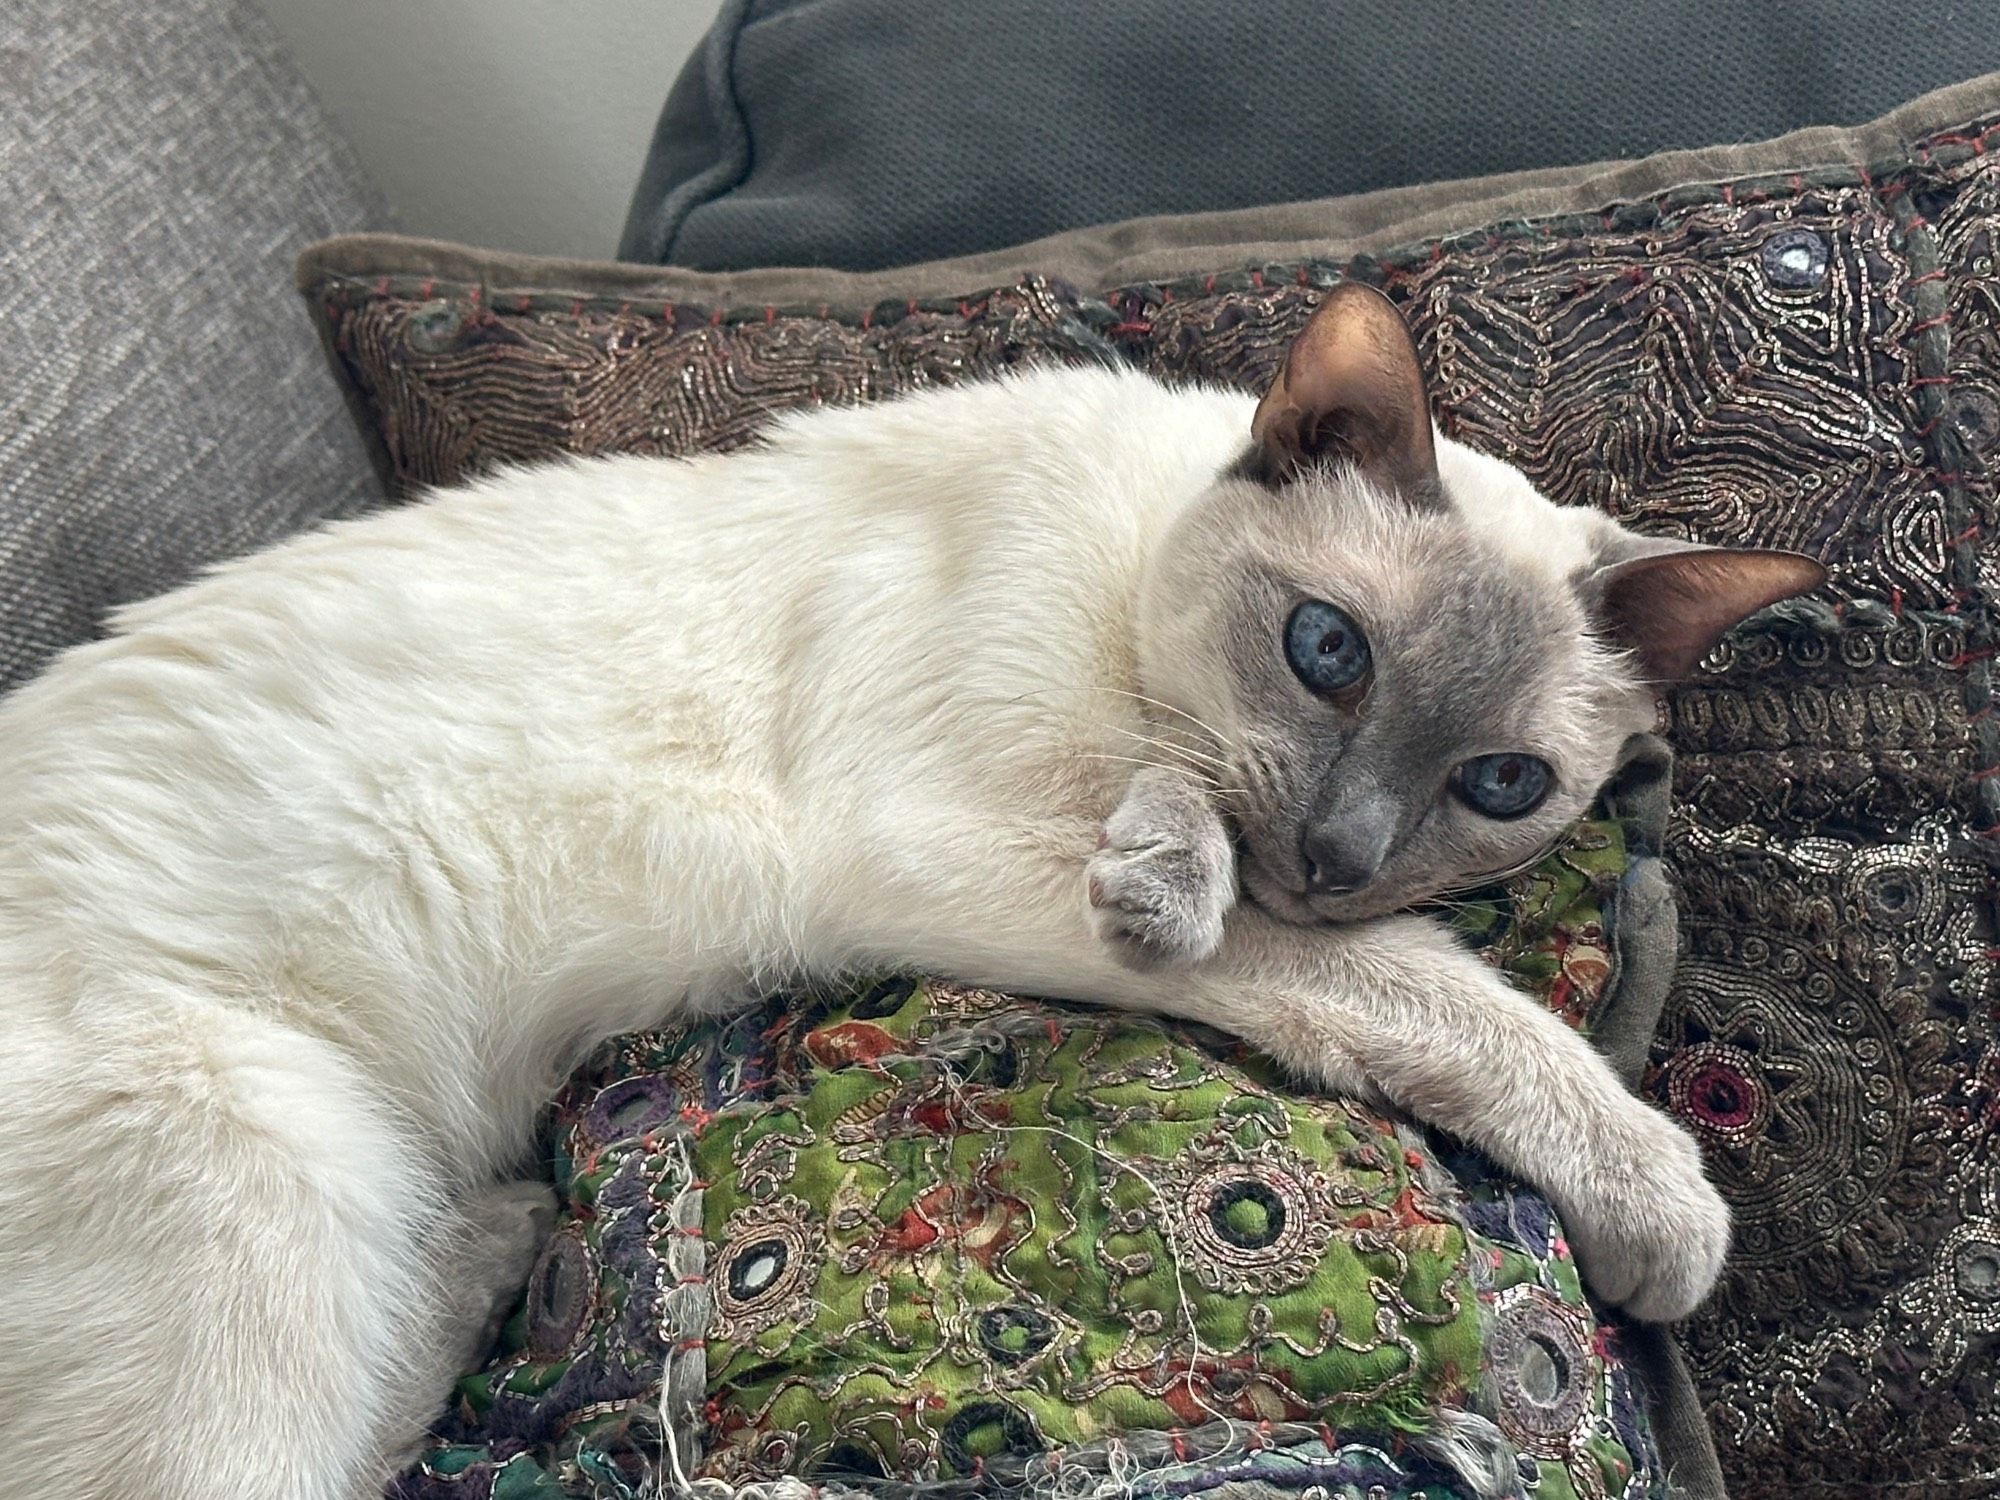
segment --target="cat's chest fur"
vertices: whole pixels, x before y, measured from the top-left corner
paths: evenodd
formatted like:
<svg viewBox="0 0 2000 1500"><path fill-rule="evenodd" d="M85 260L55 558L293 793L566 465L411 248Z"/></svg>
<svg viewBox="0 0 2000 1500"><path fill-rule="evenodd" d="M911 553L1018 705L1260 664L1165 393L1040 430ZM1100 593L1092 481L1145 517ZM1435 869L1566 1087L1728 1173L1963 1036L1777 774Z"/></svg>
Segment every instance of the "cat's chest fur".
<svg viewBox="0 0 2000 1500"><path fill-rule="evenodd" d="M140 1069L198 1060L204 1033L245 1014L314 1034L354 1055L443 1140L483 1135L477 1154L507 1149L578 1044L777 977L893 958L915 907L1079 905L1068 883L1131 766L1134 601L1152 546L1240 448L1250 403L1225 393L1172 392L1133 374L1066 372L796 423L766 448L691 464L626 458L523 472L309 537L124 615L115 638L73 654L0 707L0 962L60 980L16 988L53 1045L136 1055L153 1039L174 1058L126 1057Z"/></svg>

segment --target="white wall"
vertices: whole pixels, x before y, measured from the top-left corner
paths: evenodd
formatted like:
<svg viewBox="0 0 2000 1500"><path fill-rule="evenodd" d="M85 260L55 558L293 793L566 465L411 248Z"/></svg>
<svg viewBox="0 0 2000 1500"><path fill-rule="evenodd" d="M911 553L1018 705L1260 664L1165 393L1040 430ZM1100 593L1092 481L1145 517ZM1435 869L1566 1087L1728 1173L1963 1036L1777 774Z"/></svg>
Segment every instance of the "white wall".
<svg viewBox="0 0 2000 1500"><path fill-rule="evenodd" d="M261 0L300 65L385 193L405 232L518 251L603 258L612 256L656 116L675 75L719 7L720 0Z"/></svg>

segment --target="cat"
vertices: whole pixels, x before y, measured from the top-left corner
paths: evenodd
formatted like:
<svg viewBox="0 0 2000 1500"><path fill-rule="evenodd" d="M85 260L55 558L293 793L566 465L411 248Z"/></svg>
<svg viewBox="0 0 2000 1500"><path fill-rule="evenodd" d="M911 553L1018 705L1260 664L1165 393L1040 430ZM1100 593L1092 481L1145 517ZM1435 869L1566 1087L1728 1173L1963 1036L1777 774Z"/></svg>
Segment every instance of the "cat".
<svg viewBox="0 0 2000 1500"><path fill-rule="evenodd" d="M1552 505L1516 470L1436 435L1412 337L1380 294L1345 284L1322 299L1263 398L1103 369L1049 370L779 421L762 443L730 456L574 460L500 475L298 539L137 606L0 704L0 1496L94 1500L356 1500L435 1416L501 1285L519 1287L546 1216L546 1190L519 1186L538 1111L577 1060L610 1035L737 1007L777 984L893 966L1207 1022L1239 1035L1312 1083L1405 1110L1469 1140L1552 1196L1596 1292L1647 1320L1687 1314L1719 1274L1729 1221L1687 1134L1621 1087L1589 1045L1409 904L1531 861L1586 809L1629 736L1654 724L1657 687L1686 674L1734 621L1823 580L1809 559L1642 539L1598 513Z"/></svg>

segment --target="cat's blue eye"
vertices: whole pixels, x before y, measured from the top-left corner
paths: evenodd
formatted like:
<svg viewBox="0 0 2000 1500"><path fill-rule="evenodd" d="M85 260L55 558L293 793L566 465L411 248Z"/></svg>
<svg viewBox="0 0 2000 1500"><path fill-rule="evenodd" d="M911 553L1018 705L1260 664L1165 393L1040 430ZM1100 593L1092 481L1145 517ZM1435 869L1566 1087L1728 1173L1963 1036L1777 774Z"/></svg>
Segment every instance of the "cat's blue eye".
<svg viewBox="0 0 2000 1500"><path fill-rule="evenodd" d="M1518 753L1503 753L1472 758L1461 764L1452 775L1452 785L1458 796L1476 811L1496 819L1518 818L1532 811L1544 801L1555 783L1552 768L1540 758Z"/></svg>
<svg viewBox="0 0 2000 1500"><path fill-rule="evenodd" d="M1290 666L1303 684L1316 694L1334 694L1353 687L1365 677L1372 662L1367 638L1359 625L1337 607L1324 601L1310 600L1298 605L1289 618L1285 633L1285 649Z"/></svg>

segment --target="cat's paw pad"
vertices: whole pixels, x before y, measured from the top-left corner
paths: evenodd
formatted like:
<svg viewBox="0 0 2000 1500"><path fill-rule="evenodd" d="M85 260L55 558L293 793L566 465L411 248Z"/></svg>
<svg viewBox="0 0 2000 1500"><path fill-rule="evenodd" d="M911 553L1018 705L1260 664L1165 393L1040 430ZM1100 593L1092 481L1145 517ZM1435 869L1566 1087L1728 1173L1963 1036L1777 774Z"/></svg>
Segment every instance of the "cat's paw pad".
<svg viewBox="0 0 2000 1500"><path fill-rule="evenodd" d="M1671 1323L1687 1316L1707 1298L1722 1270L1730 1244L1730 1216L1726 1204L1705 1176L1696 1142L1663 1116L1646 1108L1653 1123L1640 1136L1641 1147L1615 1171L1604 1175L1587 1202L1574 1206L1567 1217L1580 1271L1596 1295L1642 1321Z"/></svg>
<svg viewBox="0 0 2000 1500"><path fill-rule="evenodd" d="M1196 963L1210 956L1221 943L1224 918L1236 895L1233 851L1219 822L1205 808L1199 817L1149 815L1122 807L1106 824L1101 845L1086 865L1086 893L1094 929L1126 965L1143 970Z"/></svg>

